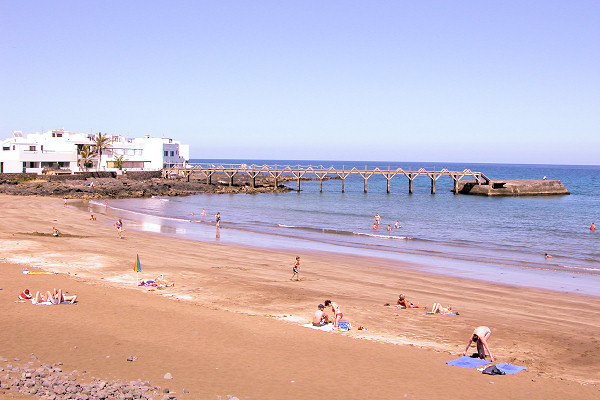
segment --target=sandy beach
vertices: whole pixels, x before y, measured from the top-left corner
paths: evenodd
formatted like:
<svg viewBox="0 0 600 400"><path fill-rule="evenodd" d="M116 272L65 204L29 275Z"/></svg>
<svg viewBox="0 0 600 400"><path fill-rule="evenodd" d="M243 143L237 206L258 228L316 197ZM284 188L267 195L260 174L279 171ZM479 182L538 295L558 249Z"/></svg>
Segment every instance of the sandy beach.
<svg viewBox="0 0 600 400"><path fill-rule="evenodd" d="M126 219L124 238L118 240L112 216L97 215L97 221L89 221L89 214L73 207L63 207L63 199L1 195L2 206L0 233L0 297L4 317L0 356L15 364L32 361L50 363L63 362L63 371L86 371L81 377L132 380L140 378L163 388L168 387L178 399L215 399L232 395L241 399L315 399L324 397L338 399L459 398L464 399L549 398L594 399L600 397L600 317L600 298L503 285L422 273L391 260L314 252L291 253L286 251L192 241L129 229ZM449 366L444 363L460 356L473 329L482 324L493 330L489 343L497 362L508 362L529 368L515 375L489 376L475 370ZM339 303L353 328L347 332L321 332L304 327L317 305L328 298ZM78 305L49 307L15 302L22 289L47 290L56 287L79 296ZM394 306L400 292L415 303L452 305L460 316L427 315L422 309L401 310ZM137 286L133 265L138 253L143 267L139 278L153 279L161 274L175 286L153 290ZM290 281L295 256L301 256L300 282ZM52 275L20 273L22 269L57 272ZM0 397L20 398L7 389ZM51 237L52 226L60 230L61 237ZM170 372L174 379L163 379Z"/></svg>

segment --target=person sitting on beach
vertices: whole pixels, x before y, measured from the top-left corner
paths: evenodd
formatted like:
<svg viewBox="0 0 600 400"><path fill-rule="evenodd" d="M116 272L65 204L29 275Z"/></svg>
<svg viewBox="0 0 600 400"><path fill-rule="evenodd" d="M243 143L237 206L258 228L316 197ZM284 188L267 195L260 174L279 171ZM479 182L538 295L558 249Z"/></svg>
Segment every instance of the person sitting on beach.
<svg viewBox="0 0 600 400"><path fill-rule="evenodd" d="M318 308L315 312L314 312L312 320L312 325L315 326L320 327L326 325L330 322L329 319L328 315L323 311L324 309L324 305L319 303Z"/></svg>
<svg viewBox="0 0 600 400"><path fill-rule="evenodd" d="M92 221L96 221L96 218L94 214L91 214L90 219Z"/></svg>
<svg viewBox="0 0 600 400"><path fill-rule="evenodd" d="M33 296L30 293L29 289L25 289L19 296L19 300L31 300Z"/></svg>
<svg viewBox="0 0 600 400"><path fill-rule="evenodd" d="M448 307L444 307L439 303L434 303L432 307L432 309L431 313L436 314L454 314L454 310L453 312L452 307L450 304Z"/></svg>
<svg viewBox="0 0 600 400"><path fill-rule="evenodd" d="M481 359L485 359L486 355L485 351L487 350L488 353L492 362L495 360L489 348L487 341L491 335L491 329L485 326L480 326L475 328L463 353L464 356L473 342L476 342L477 346L477 351L476 355Z"/></svg>
<svg viewBox="0 0 600 400"><path fill-rule="evenodd" d="M416 305L406 299L404 294L400 294L396 304L399 306L407 309L410 308L427 308L427 304L426 306L422 306Z"/></svg>
<svg viewBox="0 0 600 400"><path fill-rule="evenodd" d="M58 237L59 236L59 232L54 226L52 229L52 234L50 234L54 237Z"/></svg>
<svg viewBox="0 0 600 400"><path fill-rule="evenodd" d="M326 300L324 303L325 307L331 306L331 309L334 316L333 321L333 327L336 328L338 327L343 315L341 308L338 304L333 302L330 300Z"/></svg>

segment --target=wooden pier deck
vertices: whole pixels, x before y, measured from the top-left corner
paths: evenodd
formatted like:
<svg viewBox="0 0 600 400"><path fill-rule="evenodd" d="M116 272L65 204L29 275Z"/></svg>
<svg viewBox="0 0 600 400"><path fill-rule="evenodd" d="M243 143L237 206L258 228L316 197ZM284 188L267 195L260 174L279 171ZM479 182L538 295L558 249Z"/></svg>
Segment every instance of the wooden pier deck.
<svg viewBox="0 0 600 400"><path fill-rule="evenodd" d="M454 181L453 192L458 195L459 182L465 177L472 177L477 184L489 184L490 180L481 172L477 172L466 169L462 171L451 171L445 168L438 170L428 170L424 168L406 170L402 168L378 167L361 169L354 167L348 169L330 166L326 167L322 165L287 165L226 164L204 163L200 164L189 164L163 169L163 176L182 176L189 180L192 175L200 175L205 178L207 184L211 184L213 174L225 174L229 179L229 185L233 186L234 178L237 174L244 174L249 175L252 187L256 187L256 177L260 175L269 175L273 180L275 187L283 177L292 178L297 181L297 191L301 190L301 179L306 178L318 179L320 183L320 191L323 191L323 180L332 178L341 180L341 192L345 191L345 179L352 175L360 175L364 181L364 192L366 193L369 178L375 175L382 175L387 181L387 193L390 193L390 184L392 179L397 176L402 176L408 179L408 192L413 194L413 182L417 177L424 176L429 178L431 183L431 193L435 195L437 179L446 175Z"/></svg>

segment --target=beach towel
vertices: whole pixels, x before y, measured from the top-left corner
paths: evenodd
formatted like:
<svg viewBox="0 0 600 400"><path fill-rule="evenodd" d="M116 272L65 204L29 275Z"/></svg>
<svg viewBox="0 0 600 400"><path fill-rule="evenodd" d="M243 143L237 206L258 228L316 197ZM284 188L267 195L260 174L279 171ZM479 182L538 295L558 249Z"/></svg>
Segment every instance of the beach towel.
<svg viewBox="0 0 600 400"><path fill-rule="evenodd" d="M499 370L507 374L515 374L523 370L527 369L527 367L524 367L515 365L508 363L500 363L495 366L499 369Z"/></svg>
<svg viewBox="0 0 600 400"><path fill-rule="evenodd" d="M483 360L478 358L474 358L467 356L462 356L460 358L446 362L446 364L459 367L466 368L476 368L491 363L491 361Z"/></svg>
<svg viewBox="0 0 600 400"><path fill-rule="evenodd" d="M427 311L426 314L439 315L460 315L457 313L435 313Z"/></svg>
<svg viewBox="0 0 600 400"><path fill-rule="evenodd" d="M326 332L333 332L333 325L331 324L329 324L319 327L312 325L312 323L308 323L301 326L305 327Z"/></svg>

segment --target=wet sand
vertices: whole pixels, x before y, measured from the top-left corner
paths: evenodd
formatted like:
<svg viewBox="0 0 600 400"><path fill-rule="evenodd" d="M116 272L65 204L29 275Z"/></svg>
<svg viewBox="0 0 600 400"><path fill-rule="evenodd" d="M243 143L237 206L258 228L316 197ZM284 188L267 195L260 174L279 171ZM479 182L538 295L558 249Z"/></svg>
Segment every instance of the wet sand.
<svg viewBox="0 0 600 400"><path fill-rule="evenodd" d="M600 339L600 298L509 286L414 272L391 260L314 252L289 252L240 246L189 241L152 233L129 230L126 219L124 239L118 239L111 218L99 214L96 221L89 221L89 214L62 204L62 199L1 196L3 207L0 234L0 302L5 305L1 356L29 361L31 352L45 363L64 362L63 371L74 369L105 379L150 380L152 384L170 388L178 398L194 399L233 395L241 399L352 398L479 398L483 395L490 398L595 398L599 395ZM486 376L477 371L447 366L444 362L460 356L474 327L487 324L493 331L489 344L497 360L529 367L526 371L510 376ZM302 327L318 304L329 298L338 302L354 328L348 332L325 333ZM14 301L23 289L46 290L54 286L79 295L80 303L74 306L35 306ZM452 304L459 316L426 315L423 310L400 310L393 306L401 291L413 302ZM133 265L138 253L143 267L139 278L152 279L161 274L176 286L154 291L136 286ZM295 255L301 256L300 282L289 280ZM24 275L20 269L55 271L58 275ZM49 234L54 225L65 235L54 239ZM138 357L134 363L126 360L131 355ZM168 371L174 379L162 379Z"/></svg>

